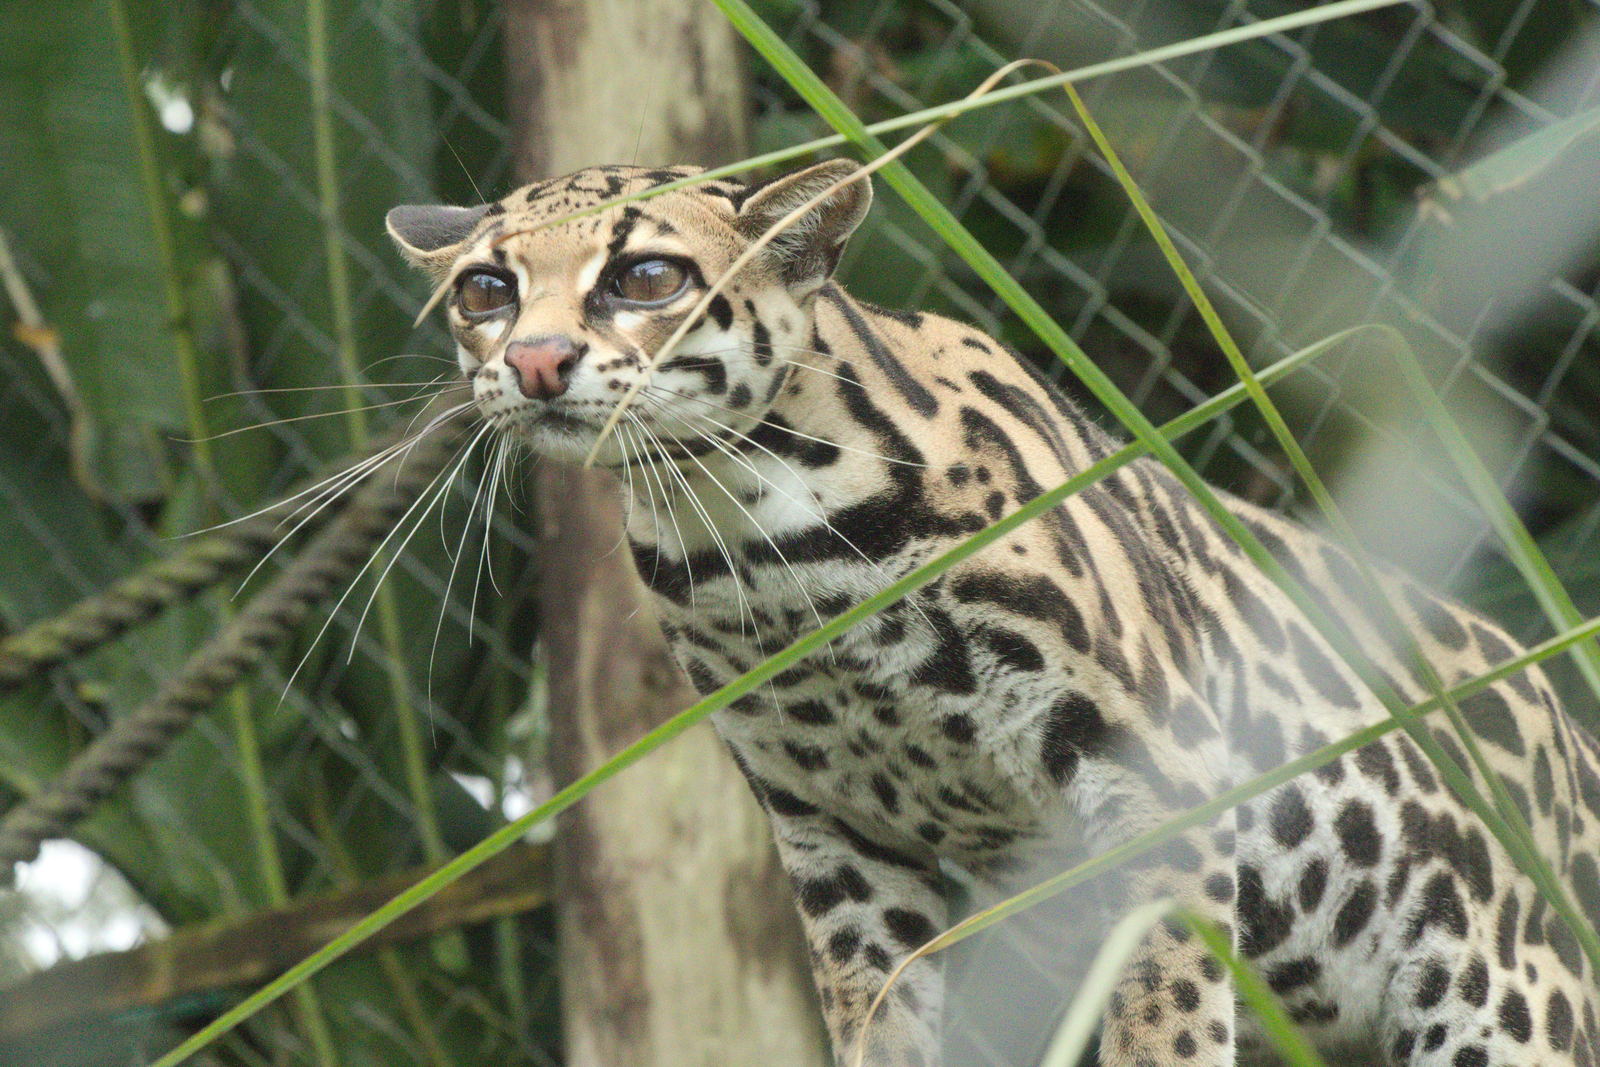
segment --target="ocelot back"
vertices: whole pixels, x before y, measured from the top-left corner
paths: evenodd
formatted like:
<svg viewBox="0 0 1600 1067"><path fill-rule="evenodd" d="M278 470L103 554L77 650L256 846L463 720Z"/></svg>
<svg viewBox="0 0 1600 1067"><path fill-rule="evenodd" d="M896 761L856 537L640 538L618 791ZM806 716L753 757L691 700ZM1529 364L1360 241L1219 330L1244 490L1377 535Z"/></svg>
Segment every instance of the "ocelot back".
<svg viewBox="0 0 1600 1067"><path fill-rule="evenodd" d="M938 955L914 963L869 1028L863 1014L891 967L948 923L940 860L1000 894L1159 824L1225 789L1388 714L1276 587L1159 464L1139 460L1064 502L714 717L767 812L798 901L836 1054L881 1067L940 1063L941 975ZM866 306L829 279L843 246L870 206L864 180L835 191L744 267L650 378L597 455L631 496L627 535L677 657L702 692L716 688L810 629L1110 452L1115 443L1045 381L980 331L945 318ZM1109 897L1128 905L1165 896L1221 925L1314 1041L1345 1064L1596 1065L1600 1047L1597 983L1577 940L1404 734L1394 733L1265 795L1118 870ZM753 238L854 168L834 161L756 186L715 180L567 221L573 211L697 172L605 166L538 183L481 208L396 207L388 226L406 255L448 287L448 316L482 416L544 455L580 460L655 351ZM1559 709L1545 677L1531 668L1462 702L1485 755L1590 922L1600 922L1600 747ZM1155 926L1117 986L1104 1019L1101 1061L1120 1067L1274 1061L1225 974L1183 924ZM1347 630L1408 700L1427 696L1395 643L1363 616L1360 578L1343 552L1279 517L1235 500L1228 505ZM1396 600L1446 685L1475 676L1520 651L1494 624L1391 575ZM1470 768L1442 719L1429 720L1443 747Z"/></svg>

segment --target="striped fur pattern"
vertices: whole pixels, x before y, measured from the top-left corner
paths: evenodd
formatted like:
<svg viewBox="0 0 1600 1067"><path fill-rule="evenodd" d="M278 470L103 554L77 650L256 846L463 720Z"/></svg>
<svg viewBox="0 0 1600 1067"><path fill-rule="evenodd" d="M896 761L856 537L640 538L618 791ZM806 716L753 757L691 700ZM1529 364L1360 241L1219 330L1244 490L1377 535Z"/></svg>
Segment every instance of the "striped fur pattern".
<svg viewBox="0 0 1600 1067"><path fill-rule="evenodd" d="M931 1067L941 1061L941 966L937 955L912 964L869 1028L863 1014L891 967L949 923L941 863L1002 894L1132 837L1237 783L1384 717L1383 709L1296 610L1161 466L1140 460L1078 494L718 714L714 722L768 812L808 936L821 1003L842 1064L859 1051L868 1067ZM598 454L629 498L628 540L679 661L701 691L711 691L830 617L1113 450L1115 442L1055 389L978 329L931 315L877 308L851 298L829 276L871 196L865 181L833 194L739 273L654 374ZM1332 1062L1469 1067L1536 1064L1595 1067L1600 1048L1596 979L1573 937L1407 737L1395 733L1271 792L1119 869L1103 898L1125 905L1166 896L1221 925ZM716 181L525 233L575 210L696 172L601 167L533 185L481 208L397 208L390 229L414 262L452 284L448 315L482 415L544 455L578 460L661 342L755 235L852 168L831 162L758 186ZM1600 922L1600 747L1562 712L1543 674L1530 668L1464 703L1490 763L1591 922ZM1105 1016L1101 1060L1110 1067L1275 1063L1222 970L1180 924L1155 927L1120 981ZM1313 534L1242 501L1228 504L1411 700L1426 696L1394 638L1372 624L1350 558ZM1517 645L1490 621L1394 575L1390 580L1414 636L1448 685L1516 655ZM630 299L627 275L684 278L682 291L651 303ZM467 283L507 294L510 302L483 314ZM1457 741L1435 720L1438 741L1466 767Z"/></svg>

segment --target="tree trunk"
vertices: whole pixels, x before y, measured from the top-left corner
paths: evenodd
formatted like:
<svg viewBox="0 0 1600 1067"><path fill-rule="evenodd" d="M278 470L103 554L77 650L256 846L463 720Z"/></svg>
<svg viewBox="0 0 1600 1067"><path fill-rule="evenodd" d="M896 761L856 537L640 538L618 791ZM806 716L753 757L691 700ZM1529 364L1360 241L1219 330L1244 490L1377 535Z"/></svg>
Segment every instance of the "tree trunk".
<svg viewBox="0 0 1600 1067"><path fill-rule="evenodd" d="M767 1063L811 1067L826 1062L826 1049L786 877L777 863L766 823L735 766L708 726L693 729L562 817L555 862L565 1040L569 1067L707 1067ZM714 164L737 158L745 147L744 86L733 35L717 15L679 0L515 0L507 5L507 63L516 165L524 181L601 163ZM620 534L621 507L611 476L543 462L534 474L540 567L540 640L550 679L552 771L557 781L570 781L693 700L693 691L671 660Z"/></svg>

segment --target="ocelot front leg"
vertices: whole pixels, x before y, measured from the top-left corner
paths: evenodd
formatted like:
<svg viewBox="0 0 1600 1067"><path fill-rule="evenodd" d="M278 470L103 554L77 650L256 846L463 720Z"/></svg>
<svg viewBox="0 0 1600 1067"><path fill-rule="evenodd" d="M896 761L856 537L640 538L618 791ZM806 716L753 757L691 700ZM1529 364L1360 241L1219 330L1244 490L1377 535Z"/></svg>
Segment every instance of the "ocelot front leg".
<svg viewBox="0 0 1600 1067"><path fill-rule="evenodd" d="M1226 970L1184 923L1172 917L1150 930L1115 988L1104 1017L1100 1059L1104 1067L1229 1067L1236 1063L1234 989ZM1099 848L1114 847L1191 809L1219 791L1221 750L1218 744L1180 744L1170 730L1111 730L1099 737L1105 743L1081 749L1067 791L1069 805L1082 816L1090 841ZM1214 822L1192 830L1116 868L1101 893L1107 899L1124 901L1124 911L1163 898L1210 922L1235 938L1234 908L1239 889L1236 879L1234 820L1231 811ZM1210 711L1188 702L1186 714L1197 717L1178 733L1185 737L1212 733Z"/></svg>
<svg viewBox="0 0 1600 1067"><path fill-rule="evenodd" d="M757 791L771 817L780 858L793 881L823 1010L839 1067L868 1067L938 1067L943 981L939 956L917 960L903 973L869 1024L865 1022L868 1009L894 967L947 924L947 908L940 889L936 863L931 856L913 856L868 840L841 821L792 796L755 782Z"/></svg>

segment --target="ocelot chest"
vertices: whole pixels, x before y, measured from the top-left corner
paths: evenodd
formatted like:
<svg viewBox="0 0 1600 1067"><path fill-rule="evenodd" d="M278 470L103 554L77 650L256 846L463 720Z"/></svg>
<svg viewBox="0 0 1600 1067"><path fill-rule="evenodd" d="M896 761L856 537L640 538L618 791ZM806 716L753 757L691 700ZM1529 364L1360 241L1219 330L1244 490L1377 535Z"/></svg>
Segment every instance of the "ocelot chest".
<svg viewBox="0 0 1600 1067"><path fill-rule="evenodd" d="M1021 712L1054 683L1038 676L1007 670L1001 657L973 638L970 621L937 589L914 596L854 628L713 717L717 730L747 769L760 780L885 842L962 861L980 861L1032 838L1060 836L1016 754L1030 718ZM731 615L712 628L706 618L719 616L698 592L695 608L661 604L673 650L701 692L710 692L782 647L773 636L789 640L817 628L809 611L797 619L794 596L787 608L753 596L747 607L770 626L744 627ZM824 620L842 605L830 604Z"/></svg>

